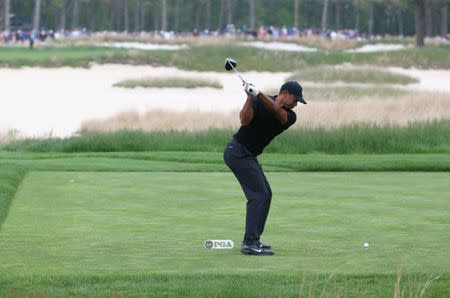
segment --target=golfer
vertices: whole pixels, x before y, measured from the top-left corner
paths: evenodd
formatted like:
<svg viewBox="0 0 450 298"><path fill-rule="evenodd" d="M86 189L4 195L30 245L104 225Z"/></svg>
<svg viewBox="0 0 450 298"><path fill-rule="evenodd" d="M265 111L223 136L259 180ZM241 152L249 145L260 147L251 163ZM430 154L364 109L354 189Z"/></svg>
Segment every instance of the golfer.
<svg viewBox="0 0 450 298"><path fill-rule="evenodd" d="M261 244L260 240L270 208L272 193L271 188L257 159L267 145L277 136L296 122L296 113L292 110L299 102L306 104L302 92L302 88L297 81L289 81L282 85L277 96L268 96L258 90L255 86L245 83L244 90L247 95L246 101L240 112L240 118L241 126L226 147L224 153L224 160L239 182L247 198L245 234L240 251L245 254L252 255L274 255L270 245Z"/></svg>

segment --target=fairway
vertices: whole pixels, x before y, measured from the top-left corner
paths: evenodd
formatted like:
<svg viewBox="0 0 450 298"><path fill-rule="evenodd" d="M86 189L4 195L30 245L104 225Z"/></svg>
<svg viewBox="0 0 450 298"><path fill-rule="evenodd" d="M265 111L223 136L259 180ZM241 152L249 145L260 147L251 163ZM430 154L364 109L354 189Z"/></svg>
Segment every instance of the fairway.
<svg viewBox="0 0 450 298"><path fill-rule="evenodd" d="M223 273L230 274L256 272L286 273L301 272L360 274L393 274L400 268L404 273L445 273L450 271L450 194L448 184L450 173L398 172L376 172L304 173L267 172L274 194L271 209L262 241L272 245L276 255L272 257L248 257L238 253L244 225L245 200L239 185L231 173L165 172L32 172L27 174L12 203L8 215L0 231L0 275L16 276L57 274L76 275L167 273ZM206 239L233 239L237 247L231 250L218 251L206 250L202 246ZM366 240L371 247L366 250L361 246Z"/></svg>
<svg viewBox="0 0 450 298"><path fill-rule="evenodd" d="M221 0L161 1L141 0L0 0L0 78L1 84L0 117L0 297L165 297L252 298L271 297L338 298L450 298L450 22L450 0L350 0L266 1Z"/></svg>

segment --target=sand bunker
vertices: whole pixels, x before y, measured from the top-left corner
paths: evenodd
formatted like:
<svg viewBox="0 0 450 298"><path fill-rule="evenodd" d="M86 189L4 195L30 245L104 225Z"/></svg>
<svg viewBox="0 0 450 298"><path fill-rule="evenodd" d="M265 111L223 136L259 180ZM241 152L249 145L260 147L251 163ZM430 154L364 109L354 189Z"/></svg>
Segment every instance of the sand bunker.
<svg viewBox="0 0 450 298"><path fill-rule="evenodd" d="M303 46L296 44L291 43L275 42L267 42L269 43L261 42L247 42L245 43L241 43L241 45L254 47L264 49L276 51L281 51L304 52L315 52L319 49L308 47ZM348 50L345 52L354 53L365 53L374 52L395 51L405 49L409 47L399 44L368 44L356 49Z"/></svg>
<svg viewBox="0 0 450 298"><path fill-rule="evenodd" d="M180 111L227 112L240 108L246 98L238 77L231 73L185 71L169 67L134 66L128 65L96 65L89 69L67 67L48 69L42 68L0 69L0 81L9 83L1 85L2 99L0 103L0 133L14 129L18 130L19 134L25 136L69 136L78 130L83 122L88 120L111 117L121 112L132 110L140 112L157 109ZM224 89L203 88L184 90L176 88L153 88L147 89L141 88L129 89L113 87L114 83L126 79L149 77L169 77L175 76L195 78L202 78L207 77L218 81L223 85ZM256 85L269 90L277 89L291 73L248 72L243 75Z"/></svg>
<svg viewBox="0 0 450 298"><path fill-rule="evenodd" d="M303 52L314 52L319 51L315 48L312 48L299 45L291 43L273 42L268 43L260 42L247 42L245 43L241 43L241 45L254 47L264 49L276 51L282 51Z"/></svg>
<svg viewBox="0 0 450 298"><path fill-rule="evenodd" d="M96 65L89 69L64 67L50 69L42 68L0 69L0 81L8 83L1 85L0 116L0 135L4 135L11 130L17 130L20 136L34 137L51 136L69 136L78 131L84 122L95 119L108 119L126 111L135 111L140 114L152 110L162 110L175 112L229 113L241 109L245 96L239 79L232 73L185 71L170 67L135 66L129 65ZM149 77L167 77L170 76L201 78L207 77L218 81L224 86L223 90L204 88L185 90L173 88L160 89L156 88L146 89L142 88L130 89L113 87L114 83L126 79ZM420 83L407 86L408 90L416 90L445 92L442 101L450 100L450 70L424 70L391 68L392 71L406 74L420 79ZM291 73L249 72L242 75L263 90L277 90ZM313 111L311 118L318 112L313 109L320 105L336 110L334 103L316 101L312 98L304 108L304 120L308 111ZM444 103L441 108L448 109ZM307 83L304 91L307 95ZM323 119L329 117L324 114Z"/></svg>
<svg viewBox="0 0 450 298"><path fill-rule="evenodd" d="M350 50L347 50L347 52L352 53L361 53L378 52L391 51L395 51L402 50L408 48L407 46L399 44L368 44L359 48Z"/></svg>
<svg viewBox="0 0 450 298"><path fill-rule="evenodd" d="M148 50L165 50L174 51L178 50L187 49L189 48L189 46L185 44L179 45L157 44L142 43L132 42L118 42L114 43L103 43L98 46L121 48L131 49Z"/></svg>

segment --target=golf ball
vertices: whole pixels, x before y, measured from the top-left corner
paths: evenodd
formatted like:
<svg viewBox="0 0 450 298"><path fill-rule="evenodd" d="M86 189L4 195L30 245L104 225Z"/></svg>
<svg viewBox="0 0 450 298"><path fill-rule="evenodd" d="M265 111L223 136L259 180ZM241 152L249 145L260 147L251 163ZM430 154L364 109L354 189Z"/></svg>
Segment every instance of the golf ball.
<svg viewBox="0 0 450 298"><path fill-rule="evenodd" d="M366 241L363 245L363 247L367 249L368 247L369 249L369 243L367 242Z"/></svg>

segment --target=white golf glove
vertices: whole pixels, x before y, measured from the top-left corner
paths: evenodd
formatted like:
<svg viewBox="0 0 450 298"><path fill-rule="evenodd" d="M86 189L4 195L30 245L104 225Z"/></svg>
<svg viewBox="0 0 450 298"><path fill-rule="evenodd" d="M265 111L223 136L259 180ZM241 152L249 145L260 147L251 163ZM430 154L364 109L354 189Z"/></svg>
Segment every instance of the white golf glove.
<svg viewBox="0 0 450 298"><path fill-rule="evenodd" d="M257 96L258 95L260 91L255 86L251 84L245 84L244 86L244 90L249 93L255 96Z"/></svg>

